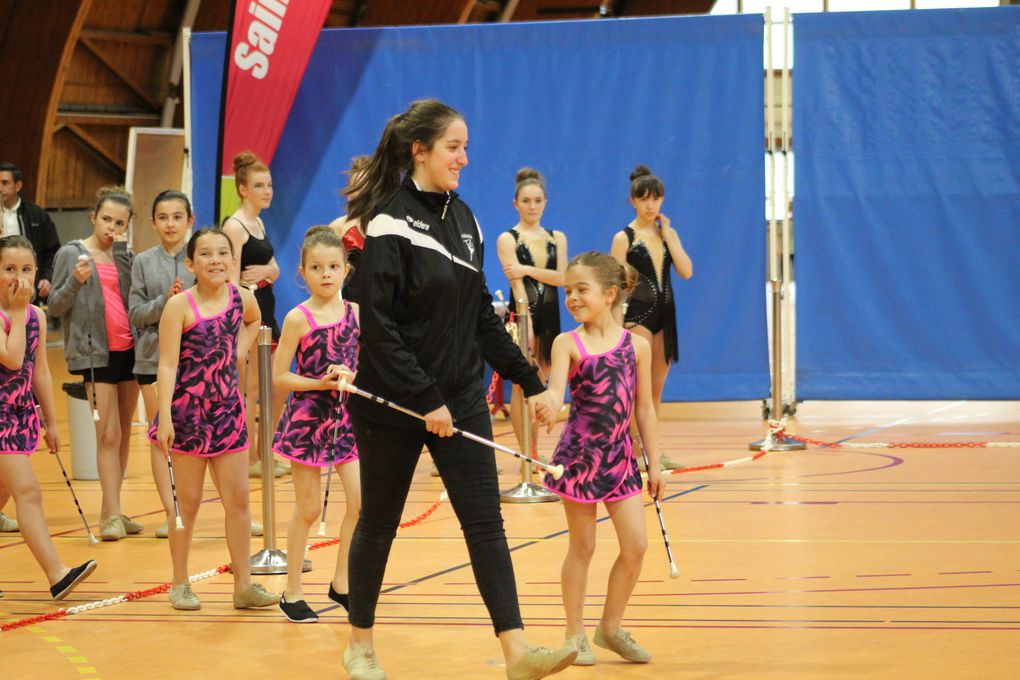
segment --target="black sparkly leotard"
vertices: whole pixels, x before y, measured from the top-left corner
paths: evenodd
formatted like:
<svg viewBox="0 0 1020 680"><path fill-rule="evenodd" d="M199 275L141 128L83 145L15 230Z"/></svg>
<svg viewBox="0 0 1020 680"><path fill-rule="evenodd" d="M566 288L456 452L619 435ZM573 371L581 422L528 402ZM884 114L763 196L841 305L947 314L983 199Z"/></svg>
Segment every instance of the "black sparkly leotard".
<svg viewBox="0 0 1020 680"><path fill-rule="evenodd" d="M274 250L264 226L259 219L264 235L261 239L257 238L250 232L242 221L236 218L227 218L236 220L249 236L242 247L240 255L240 266L241 270L250 265L266 265L274 258ZM272 283L263 283L257 288L253 289L253 293L261 313L261 324L271 327L273 340L278 341L281 332L275 317L275 295Z"/></svg>
<svg viewBox="0 0 1020 680"><path fill-rule="evenodd" d="M624 230L628 240L627 261L638 273L639 278L628 300L625 317L625 325L637 324L647 328L653 335L661 330L663 334L665 358L668 364L678 361L678 346L674 297L671 280L672 260L668 249L663 243L663 252L661 268L658 272L650 252L643 240L637 239L634 230L628 226ZM662 284L660 289L660 272Z"/></svg>
<svg viewBox="0 0 1020 680"><path fill-rule="evenodd" d="M551 360L551 352L553 341L561 333L558 288L541 282L526 276L523 281L528 299L529 309L534 336L537 340L537 356L541 365L548 365ZM516 229L509 229L508 233L512 235L516 244L515 253L520 264L527 266L536 266L531 250L521 238ZM545 268L556 271L557 267L557 249L553 232L545 229L547 234L546 243L546 261Z"/></svg>

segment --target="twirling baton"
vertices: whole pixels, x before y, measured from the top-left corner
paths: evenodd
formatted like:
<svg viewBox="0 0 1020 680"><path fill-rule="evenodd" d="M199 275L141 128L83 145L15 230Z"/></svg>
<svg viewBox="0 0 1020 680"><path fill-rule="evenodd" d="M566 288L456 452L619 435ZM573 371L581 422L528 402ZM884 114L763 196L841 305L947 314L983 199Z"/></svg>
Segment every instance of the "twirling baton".
<svg viewBox="0 0 1020 680"><path fill-rule="evenodd" d="M563 466L549 464L523 454L513 449L501 445L472 433L454 427L453 432L471 440L520 459L525 460L548 471L554 479L560 479L563 474ZM341 380L338 385L338 389L354 394L391 408L412 417L425 421L425 416L373 394L367 392L349 383L345 380Z"/></svg>

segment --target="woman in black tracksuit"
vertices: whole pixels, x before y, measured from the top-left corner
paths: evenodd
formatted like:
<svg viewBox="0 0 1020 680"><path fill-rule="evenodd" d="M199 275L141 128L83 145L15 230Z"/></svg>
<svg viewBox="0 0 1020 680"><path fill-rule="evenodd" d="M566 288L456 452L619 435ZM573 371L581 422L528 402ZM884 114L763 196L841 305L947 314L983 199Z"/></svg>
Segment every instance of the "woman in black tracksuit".
<svg viewBox="0 0 1020 680"><path fill-rule="evenodd" d="M519 352L495 314L482 271L482 236L471 210L453 193L466 162L467 126L458 112L437 100L421 100L389 121L372 159L361 177L348 190L350 219L370 218L358 273L361 337L357 386L426 416L425 423L355 395L349 402L361 461L362 508L350 551L350 642L343 659L350 678L369 680L386 678L375 659L372 633L375 611L388 557L422 446L428 446L462 526L478 587L505 653L508 678L540 678L567 667L577 654L571 646L554 651L526 646L512 567L501 516L497 474L493 450L462 437L451 437L453 425L490 439L491 428L482 379L483 357L502 375L521 385L526 396L544 404L549 398L534 369Z"/></svg>

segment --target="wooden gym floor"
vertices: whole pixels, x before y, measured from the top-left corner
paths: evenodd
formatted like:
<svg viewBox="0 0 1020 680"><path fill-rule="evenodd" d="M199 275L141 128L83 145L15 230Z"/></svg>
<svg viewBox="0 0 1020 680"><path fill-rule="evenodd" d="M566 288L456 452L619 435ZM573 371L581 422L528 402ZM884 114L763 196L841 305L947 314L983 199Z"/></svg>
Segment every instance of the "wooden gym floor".
<svg viewBox="0 0 1020 680"><path fill-rule="evenodd" d="M562 678L809 679L1015 678L1020 661L1020 448L831 449L810 447L805 451L772 454L746 466L673 476L664 510L681 577L671 581L653 508L647 510L649 548L642 577L630 604L626 625L656 657L646 666L625 664L598 649L599 666L566 670ZM324 594L337 550L330 547L308 553L315 569L304 577L309 602L323 617L317 625L288 624L276 608L242 613L230 606L230 575L220 575L195 585L205 607L198 613L175 612L162 594L0 633L0 666L3 678L243 678L344 677L341 660L348 626ZM447 503L419 525L401 531L394 546L378 613L377 642L380 661L392 679L504 678L501 658L474 583L457 523ZM33 456L57 550L69 565L96 558L99 570L63 604L71 606L153 587L169 579L168 546L151 532L163 519L150 477L142 428L133 431L133 458L122 496L125 512L147 525L143 536L90 547L55 461L45 452ZM789 430L815 439L861 442L1020 441L1016 403L954 402L803 403ZM563 637L558 571L566 546L565 523L559 503L503 506L528 636L532 644L557 645ZM758 403L668 405L661 425L666 452L691 466L740 458L763 432ZM55 611L40 571L17 534L0 534L0 623ZM221 510L208 483L191 560L193 574L227 562ZM610 523L601 522L586 614L595 626L616 544ZM422 457L404 517L419 515L437 499L442 488ZM281 545L294 496L289 476L276 481L277 533ZM91 522L98 521L98 481L74 484ZM337 532L343 498L338 483L331 494L329 532ZM515 460L499 457L505 489L519 481ZM63 394L58 393L66 465L70 462ZM252 480L253 512L261 513L260 480ZM498 439L510 442L509 425L498 420ZM284 576L257 577L280 591ZM541 450L550 452L557 433L541 438ZM51 347L51 364L58 375L64 363Z"/></svg>

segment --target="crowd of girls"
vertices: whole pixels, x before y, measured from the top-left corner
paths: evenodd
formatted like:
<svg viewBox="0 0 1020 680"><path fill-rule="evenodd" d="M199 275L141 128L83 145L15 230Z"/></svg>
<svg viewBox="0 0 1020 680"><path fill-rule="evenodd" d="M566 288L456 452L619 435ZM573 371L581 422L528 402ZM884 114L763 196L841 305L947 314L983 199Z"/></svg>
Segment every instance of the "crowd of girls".
<svg viewBox="0 0 1020 680"><path fill-rule="evenodd" d="M391 547L419 456L427 447L460 521L478 586L512 680L539 678L596 661L583 621L588 569L596 543L596 505L603 502L620 542L592 643L632 662L646 663L652 656L622 628L625 609L640 573L646 542L637 441L648 466L648 494L659 499L666 488L660 468L676 466L658 451L657 415L668 369L679 357L671 270L688 279L694 267L669 219L661 212L665 186L642 165L631 176L632 221L612 239L611 255L592 251L568 260L566 236L541 223L548 196L542 174L526 167L515 178L513 204L520 219L497 240L497 254L514 296L531 316L531 357L522 356L496 315L484 276L482 234L471 210L456 194L467 161L468 125L459 112L436 100L420 100L389 120L373 155L357 158L348 174L348 215L306 233L298 269L310 296L285 315L282 331L276 327L273 286L280 274L261 213L273 200L270 169L249 152L234 158L240 206L221 227L196 230L190 203L184 193L165 191L153 203L152 222L161 244L133 258L125 243L134 205L122 189L103 190L90 217L94 234L64 246L57 255L49 311L62 322L69 371L82 377L95 410L102 502L101 537L114 541L143 528L125 516L119 503L132 413L140 384L149 421L152 471L168 521L156 533L170 536L172 607L189 610L202 607L188 580L188 557L207 467L223 504L237 609L277 604L291 622L315 622L317 615L304 597L300 559L321 506L323 468L340 477L346 501L337 561L326 596L347 610L351 627L342 663L353 680L377 680L387 677L375 655L375 612ZM566 473L544 483L563 499L570 544L560 572L566 621L565 642L556 650L530 646L525 638L501 509L493 450L453 434L455 426L490 439L492 432L481 380L483 360L516 385L512 414L518 432L527 398L536 421L551 428L569 387L572 407L553 459ZM96 568L92 560L69 570L56 555L42 516L38 484L27 461L40 439L33 394L47 423L56 419L45 353L45 317L30 303L36 264L28 241L5 237L0 245L0 394L9 406L0 423L0 501L13 494L26 540L59 600ZM260 324L271 326L277 344L272 373L280 417L271 448L292 468L296 501L288 529L289 569L284 593L274 595L250 580L249 456L257 383L245 363ZM344 398L342 380L423 414L424 424L361 397ZM561 334L559 288L578 328ZM56 431L46 430L46 447L59 448Z"/></svg>

